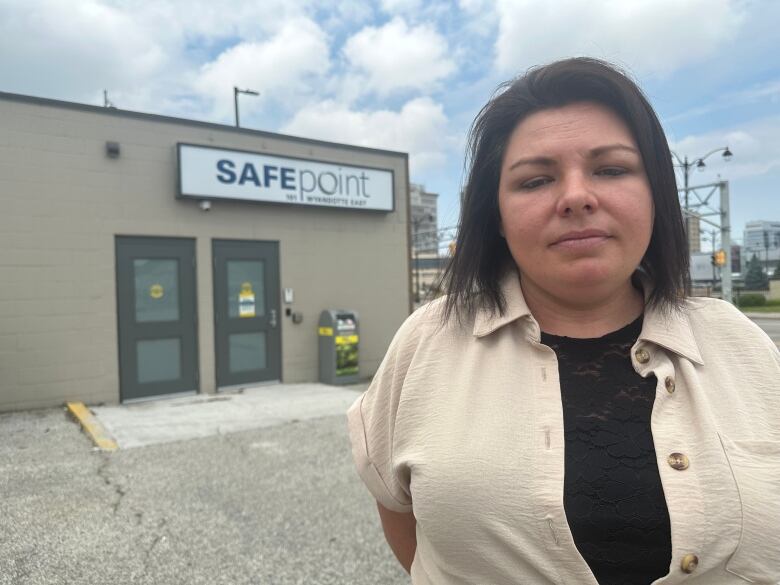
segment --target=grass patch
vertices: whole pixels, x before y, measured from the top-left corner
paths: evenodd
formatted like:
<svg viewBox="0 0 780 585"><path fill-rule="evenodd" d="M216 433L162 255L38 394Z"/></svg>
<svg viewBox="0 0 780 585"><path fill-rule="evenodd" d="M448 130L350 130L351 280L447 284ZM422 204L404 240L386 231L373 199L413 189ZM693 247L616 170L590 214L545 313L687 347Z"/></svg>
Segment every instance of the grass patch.
<svg viewBox="0 0 780 585"><path fill-rule="evenodd" d="M771 305L757 306L739 307L743 312L754 313L780 313L780 304L773 304Z"/></svg>

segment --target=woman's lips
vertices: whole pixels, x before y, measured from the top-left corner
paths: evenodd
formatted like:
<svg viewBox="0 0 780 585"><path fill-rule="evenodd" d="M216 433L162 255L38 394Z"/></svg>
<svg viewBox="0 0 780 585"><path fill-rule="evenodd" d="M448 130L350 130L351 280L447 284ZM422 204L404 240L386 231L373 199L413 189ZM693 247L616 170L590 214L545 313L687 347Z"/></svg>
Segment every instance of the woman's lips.
<svg viewBox="0 0 780 585"><path fill-rule="evenodd" d="M600 245L610 238L610 236L598 235L596 236L590 236L567 239L559 241L553 244L552 247L561 249L576 250L586 250L596 247Z"/></svg>

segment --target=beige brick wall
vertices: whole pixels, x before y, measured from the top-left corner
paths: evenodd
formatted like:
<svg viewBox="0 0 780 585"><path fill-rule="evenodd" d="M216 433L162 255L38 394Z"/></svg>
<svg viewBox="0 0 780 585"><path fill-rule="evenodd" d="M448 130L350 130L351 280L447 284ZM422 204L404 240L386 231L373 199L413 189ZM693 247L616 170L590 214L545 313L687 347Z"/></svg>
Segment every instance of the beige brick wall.
<svg viewBox="0 0 780 585"><path fill-rule="evenodd" d="M0 95L0 396L0 411L56 405L68 400L113 404L119 400L118 343L116 308L115 235L196 238L200 391L215 392L211 239L279 240L280 244L280 285L295 289L294 310L304 313L304 322L298 326L282 315L282 377L285 382L315 381L318 375L316 324L322 308L355 308L361 315L361 376L373 374L395 330L409 312L408 236L407 231L408 172L406 155L340 146L154 117L128 116L100 109L82 109ZM335 209L213 201L212 212L201 212L195 200L175 200L177 141L388 169L394 171L396 209L393 213L344 211ZM122 156L111 160L104 155L105 141L119 141Z"/></svg>

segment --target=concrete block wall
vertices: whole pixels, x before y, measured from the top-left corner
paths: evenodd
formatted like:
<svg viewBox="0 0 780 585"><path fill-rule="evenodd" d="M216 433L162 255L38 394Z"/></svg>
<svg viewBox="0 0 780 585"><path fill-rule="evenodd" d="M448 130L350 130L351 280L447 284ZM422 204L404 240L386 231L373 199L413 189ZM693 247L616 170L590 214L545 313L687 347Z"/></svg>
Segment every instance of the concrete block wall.
<svg viewBox="0 0 780 585"><path fill-rule="evenodd" d="M0 411L56 405L71 399L93 404L119 401L119 373L115 260L116 235L195 238L196 243L200 392L215 392L211 239L279 240L281 286L295 289L293 309L305 315L300 326L282 315L282 378L285 383L317 380L317 321L322 308L353 308L361 314L361 376L368 377L375 371L395 330L409 313L408 218L408 168L405 154L350 147L153 116L136 115L0 94L0 369ZM202 144L393 170L396 211L383 213L214 200L210 213L200 211L197 200L176 200L176 142ZM105 141L119 141L122 155L116 160L105 156Z"/></svg>

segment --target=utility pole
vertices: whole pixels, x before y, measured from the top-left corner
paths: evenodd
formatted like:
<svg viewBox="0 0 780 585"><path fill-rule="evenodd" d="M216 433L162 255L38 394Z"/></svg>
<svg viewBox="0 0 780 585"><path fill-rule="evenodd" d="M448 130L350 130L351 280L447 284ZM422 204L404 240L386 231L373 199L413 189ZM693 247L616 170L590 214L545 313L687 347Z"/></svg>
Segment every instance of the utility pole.
<svg viewBox="0 0 780 585"><path fill-rule="evenodd" d="M671 151L672 157L679 163L675 165L683 170L684 186L684 200L685 228L686 236L690 249L690 214L689 193L690 189L689 182L689 175L693 166L702 171L706 168L705 159L718 152L723 152L723 159L727 162L734 156L727 145L726 147L717 148L696 159L689 161L687 155L682 159L673 151Z"/></svg>
<svg viewBox="0 0 780 585"><path fill-rule="evenodd" d="M712 246L712 253L714 257L716 250L716 236L717 230L711 230ZM713 288L714 290L716 279L716 266L714 262L712 265L712 272Z"/></svg>
<svg viewBox="0 0 780 585"><path fill-rule="evenodd" d="M256 96L260 96L259 92L253 90L247 89L242 90L235 86L234 87L234 103L235 125L236 127L240 127L239 106L239 102L238 98L239 94L244 94Z"/></svg>
<svg viewBox="0 0 780 585"><path fill-rule="evenodd" d="M763 234L763 238L765 250L765 274L769 275L768 252L769 246L769 242L768 231L764 229Z"/></svg>

